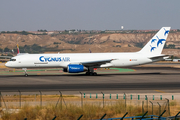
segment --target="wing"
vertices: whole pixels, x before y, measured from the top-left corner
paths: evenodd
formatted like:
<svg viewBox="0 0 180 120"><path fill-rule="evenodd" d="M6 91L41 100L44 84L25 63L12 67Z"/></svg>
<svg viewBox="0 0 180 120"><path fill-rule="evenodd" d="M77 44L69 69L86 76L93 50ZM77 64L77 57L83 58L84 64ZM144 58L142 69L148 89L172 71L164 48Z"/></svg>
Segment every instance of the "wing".
<svg viewBox="0 0 180 120"><path fill-rule="evenodd" d="M106 59L108 60L103 60L91 61L85 62L81 62L79 63L87 67L95 66L99 66L103 64L109 63L113 60L116 60L114 59Z"/></svg>

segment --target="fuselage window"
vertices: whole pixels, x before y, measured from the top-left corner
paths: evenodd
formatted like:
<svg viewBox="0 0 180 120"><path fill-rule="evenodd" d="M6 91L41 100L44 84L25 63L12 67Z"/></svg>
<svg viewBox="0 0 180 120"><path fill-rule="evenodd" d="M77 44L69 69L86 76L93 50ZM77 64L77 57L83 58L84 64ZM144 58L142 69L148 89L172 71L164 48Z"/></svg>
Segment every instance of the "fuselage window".
<svg viewBox="0 0 180 120"><path fill-rule="evenodd" d="M10 59L10 61L16 61L16 59Z"/></svg>

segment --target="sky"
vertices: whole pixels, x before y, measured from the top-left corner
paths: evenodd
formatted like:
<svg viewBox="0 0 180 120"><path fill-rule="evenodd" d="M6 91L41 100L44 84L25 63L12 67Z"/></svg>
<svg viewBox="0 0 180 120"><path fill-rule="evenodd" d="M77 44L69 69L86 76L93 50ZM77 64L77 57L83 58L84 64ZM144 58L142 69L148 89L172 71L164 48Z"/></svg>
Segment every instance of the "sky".
<svg viewBox="0 0 180 120"><path fill-rule="evenodd" d="M82 30L120 30L123 25L125 30L156 30L162 27L169 27L169 26L173 29L180 29L180 0L0 0L0 31L19 31L23 30L28 31L36 31L41 29L50 31L59 30L81 29Z"/></svg>

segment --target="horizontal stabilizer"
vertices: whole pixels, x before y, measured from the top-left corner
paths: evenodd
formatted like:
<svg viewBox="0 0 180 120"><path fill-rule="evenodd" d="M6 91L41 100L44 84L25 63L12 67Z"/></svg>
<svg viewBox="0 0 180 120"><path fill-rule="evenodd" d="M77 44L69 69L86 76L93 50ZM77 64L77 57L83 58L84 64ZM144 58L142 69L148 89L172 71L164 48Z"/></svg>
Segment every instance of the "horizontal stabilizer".
<svg viewBox="0 0 180 120"><path fill-rule="evenodd" d="M149 59L155 60L160 59L164 59L164 57L168 57L172 55L159 55L161 56L157 56L149 57Z"/></svg>

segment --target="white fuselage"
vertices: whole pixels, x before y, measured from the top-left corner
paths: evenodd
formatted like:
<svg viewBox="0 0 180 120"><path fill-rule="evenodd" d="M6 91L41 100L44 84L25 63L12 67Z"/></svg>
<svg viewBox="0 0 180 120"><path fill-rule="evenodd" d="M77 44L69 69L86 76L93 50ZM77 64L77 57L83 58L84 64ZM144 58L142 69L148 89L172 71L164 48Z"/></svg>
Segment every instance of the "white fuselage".
<svg viewBox="0 0 180 120"><path fill-rule="evenodd" d="M79 64L82 62L86 62L103 60L108 59L113 59L110 63L106 63L95 67L119 67L132 66L149 63L153 62L155 62L150 59L144 54L136 52L133 52L129 53L73 53L49 54L26 54L17 56L12 58L13 59L15 59L15 61L10 61L6 63L7 68L8 67L17 68L27 68L46 67L60 67L65 68L70 64Z"/></svg>

